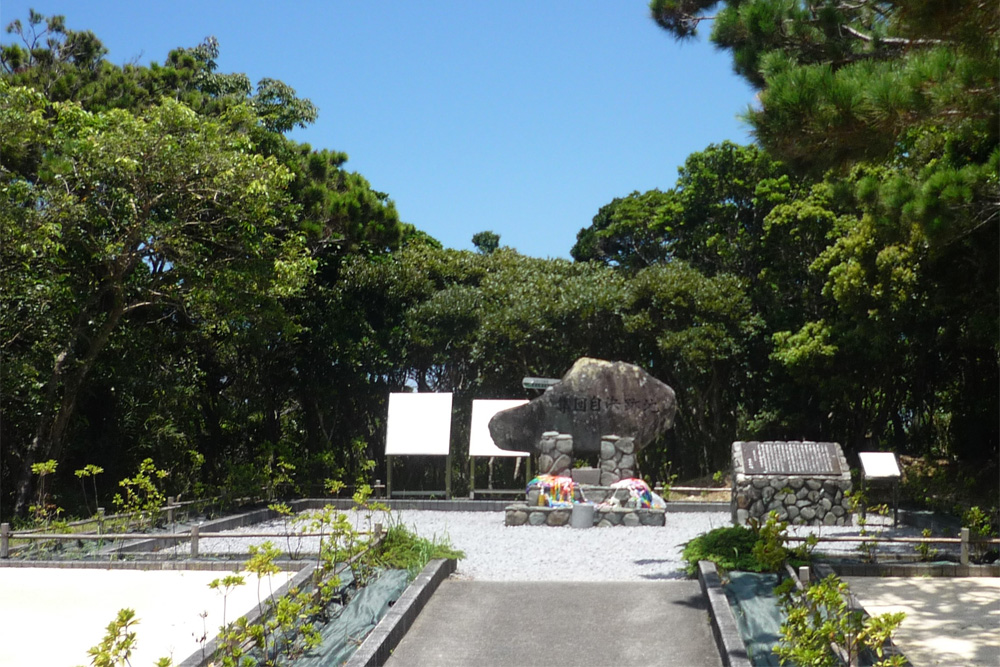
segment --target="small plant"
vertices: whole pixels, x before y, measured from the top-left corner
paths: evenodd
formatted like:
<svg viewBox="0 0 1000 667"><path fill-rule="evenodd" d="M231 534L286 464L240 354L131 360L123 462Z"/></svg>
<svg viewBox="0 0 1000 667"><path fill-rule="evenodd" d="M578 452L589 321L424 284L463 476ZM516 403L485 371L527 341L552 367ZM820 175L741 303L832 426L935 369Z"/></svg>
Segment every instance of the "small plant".
<svg viewBox="0 0 1000 667"><path fill-rule="evenodd" d="M989 514L976 505L966 510L962 515L962 525L969 529L973 558L980 562L988 550L988 544L984 541L996 534L991 521Z"/></svg>
<svg viewBox="0 0 1000 667"><path fill-rule="evenodd" d="M127 667L131 665L130 658L136 644L136 634L134 627L139 622L133 609L125 608L119 610L115 619L108 625L105 637L99 644L89 649L87 654L91 656L91 667ZM168 657L161 658L155 663L155 667L170 667L173 663Z"/></svg>
<svg viewBox="0 0 1000 667"><path fill-rule="evenodd" d="M287 491L295 488L294 481L292 475L296 469L296 466L279 456L277 462L272 465L269 461L266 467L265 486L265 496L268 501L273 501L286 494Z"/></svg>
<svg viewBox="0 0 1000 667"><path fill-rule="evenodd" d="M84 504L88 512L91 511L87 497L87 490L84 481L85 476L91 478L93 487L95 507L94 508L94 514L97 514L97 508L99 504L98 500L96 482L96 476L104 472L102 467L91 464L87 464L84 468L76 470L73 474L80 480L81 488L83 492Z"/></svg>
<svg viewBox="0 0 1000 667"><path fill-rule="evenodd" d="M32 473L38 476L36 503L28 507L29 511L36 525L47 525L63 511L52 502L46 490L46 477L55 473L58 465L57 460L51 459L47 461L33 464L31 468Z"/></svg>
<svg viewBox="0 0 1000 667"><path fill-rule="evenodd" d="M155 524L166 498L156 483L169 475L167 471L158 469L151 458L146 458L140 464L139 469L134 477L121 480L119 484L125 491L125 497L117 493L112 500L118 511L128 515L130 521L140 530L150 528Z"/></svg>
<svg viewBox="0 0 1000 667"><path fill-rule="evenodd" d="M938 550L931 547L929 542L921 541L915 548L920 557L920 560L926 562L931 560L938 554ZM928 538L932 536L932 531L929 527L922 530L922 535L924 538Z"/></svg>
<svg viewBox="0 0 1000 667"><path fill-rule="evenodd" d="M268 509L272 510L281 517L283 523L286 542L287 555L294 560L299 557L300 540L296 540L296 547L293 552L291 541L291 531L292 527L295 522L291 508L286 503L273 503L268 505Z"/></svg>
<svg viewBox="0 0 1000 667"><path fill-rule="evenodd" d="M712 479L714 483L720 486L723 485L725 478L725 473L721 470L716 472L712 475Z"/></svg>
<svg viewBox="0 0 1000 667"><path fill-rule="evenodd" d="M866 496L860 492L856 492L849 495L850 512L856 515L859 528L859 535L862 539L856 548L865 562L873 563L877 562L877 542L864 539L873 534L868 528L869 522L867 515L873 513L882 517L887 517L889 510L888 506L884 504L868 507ZM875 534L881 534L883 522L879 522L879 527Z"/></svg>
<svg viewBox="0 0 1000 667"><path fill-rule="evenodd" d="M777 572L788 558L790 553L784 545L787 534L788 522L778 520L777 512L771 511L765 523L761 524L755 520L751 520L751 528L756 534L757 538L752 551L753 556L761 568L760 571Z"/></svg>
<svg viewBox="0 0 1000 667"><path fill-rule="evenodd" d="M216 579L209 583L209 588L220 592L223 597L223 615L217 642L216 657L220 659L225 667L239 667L244 653L242 646L243 633L239 631L236 623L227 623L227 602L229 594L238 587L245 584L244 577L237 575L229 575L221 579Z"/></svg>
<svg viewBox="0 0 1000 667"><path fill-rule="evenodd" d="M786 618L781 627L781 643L773 649L783 664L808 665L818 667L858 666L863 652L870 651L876 656L874 667L900 667L907 663L902 655L885 656L884 646L905 618L905 613L888 613L873 617L865 617L863 610L851 606L847 585L833 574L801 591L797 589L793 579L788 579L775 589Z"/></svg>
<svg viewBox="0 0 1000 667"><path fill-rule="evenodd" d="M294 589L278 600L274 600L271 576L281 571L275 560L281 553L270 541L262 545L249 547L250 558L243 567L257 576L259 621L251 624L243 617L230 624L225 624L225 610L216 657L225 667L239 667L246 664L273 666L292 659L302 652L318 645L321 639L311 619L317 616L320 610L309 595ZM225 598L232 589L244 583L242 577L232 575L220 580L212 581L210 587L222 590ZM266 596L260 587L265 577L269 581ZM248 644L254 647L254 655L248 655L245 648Z"/></svg>

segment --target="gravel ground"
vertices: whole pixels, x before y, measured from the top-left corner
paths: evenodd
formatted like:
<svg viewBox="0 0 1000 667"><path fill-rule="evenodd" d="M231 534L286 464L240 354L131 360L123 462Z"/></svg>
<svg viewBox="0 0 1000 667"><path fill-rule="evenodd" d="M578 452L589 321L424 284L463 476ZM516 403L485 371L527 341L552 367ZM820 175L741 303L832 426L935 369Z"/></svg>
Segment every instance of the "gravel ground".
<svg viewBox="0 0 1000 667"><path fill-rule="evenodd" d="M579 530L568 527L525 526L505 527L503 512L453 512L404 510L396 512L382 522L400 521L423 537L445 539L467 555L458 564L457 577L487 581L633 581L684 578L681 554L684 544L696 536L718 527L730 525L730 512L667 513L666 527L620 527ZM239 538L240 533L283 532L285 523L279 521L234 530L228 538L205 538L200 541L201 553L246 553L248 543L262 543L267 538ZM868 529L873 535L881 531L886 536L919 536L919 530L905 527L893 530L889 519L870 515ZM793 527L789 532L796 535L858 535L858 526L845 527ZM834 556L857 556L857 542L821 544L817 551ZM311 538L292 539L291 548L304 554L316 550L316 540ZM880 548L914 555L913 545L899 545ZM273 538L273 542L283 550L287 549L285 538ZM353 514L352 519L360 528L368 524L363 518ZM878 521L889 521L881 529Z"/></svg>

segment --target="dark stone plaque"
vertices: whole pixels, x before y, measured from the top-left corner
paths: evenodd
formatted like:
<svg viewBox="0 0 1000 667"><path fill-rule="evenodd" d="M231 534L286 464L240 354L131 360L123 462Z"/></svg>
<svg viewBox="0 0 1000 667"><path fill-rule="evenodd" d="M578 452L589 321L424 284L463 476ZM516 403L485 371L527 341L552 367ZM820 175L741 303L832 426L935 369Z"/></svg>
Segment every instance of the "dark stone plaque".
<svg viewBox="0 0 1000 667"><path fill-rule="evenodd" d="M745 474L752 475L840 475L845 471L841 470L839 445L831 442L743 442L742 447Z"/></svg>

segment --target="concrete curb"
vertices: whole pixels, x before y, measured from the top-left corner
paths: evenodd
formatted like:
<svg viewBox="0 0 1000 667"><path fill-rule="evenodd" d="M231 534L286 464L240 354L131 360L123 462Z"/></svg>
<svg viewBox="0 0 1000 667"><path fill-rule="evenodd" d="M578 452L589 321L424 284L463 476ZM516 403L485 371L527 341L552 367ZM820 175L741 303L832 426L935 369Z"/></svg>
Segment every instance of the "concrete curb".
<svg viewBox="0 0 1000 667"><path fill-rule="evenodd" d="M698 577L702 592L708 601L712 630L724 667L752 667L746 648L738 630L735 617L722 588L716 565L709 561L699 561L699 570Z"/></svg>
<svg viewBox="0 0 1000 667"><path fill-rule="evenodd" d="M850 576L859 577L1000 577L1000 563L961 565L957 563L858 563L830 561L823 563L840 577Z"/></svg>
<svg viewBox="0 0 1000 667"><path fill-rule="evenodd" d="M447 559L435 559L429 563L404 592L400 598L368 636L346 664L346 667L378 667L384 664L409 629L440 583L456 570L457 560Z"/></svg>

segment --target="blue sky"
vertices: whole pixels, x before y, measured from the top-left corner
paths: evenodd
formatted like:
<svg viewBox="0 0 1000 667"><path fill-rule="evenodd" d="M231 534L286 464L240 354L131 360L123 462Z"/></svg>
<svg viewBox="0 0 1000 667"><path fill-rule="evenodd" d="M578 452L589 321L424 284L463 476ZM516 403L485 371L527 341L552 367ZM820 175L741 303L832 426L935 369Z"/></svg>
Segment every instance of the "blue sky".
<svg viewBox="0 0 1000 667"><path fill-rule="evenodd" d="M1 0L0 17L5 25L17 17L26 22L29 6L45 15L64 14L71 29L91 30L105 43L111 63L163 61L171 48L195 46L211 34L220 41L220 72L245 72L254 83L265 76L282 80L319 106L319 121L291 136L314 146L347 152L348 166L395 200L401 218L453 248L471 248L472 234L489 229L524 254L541 257L567 257L579 230L588 225L600 206L633 191L673 187L679 167L689 154L724 140L749 143L748 129L736 118L753 100L753 91L731 71L730 57L702 40L678 44L650 20L646 0L614 2L548 0L387 2L333 0L293 2L219 1Z"/></svg>

